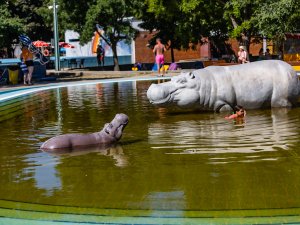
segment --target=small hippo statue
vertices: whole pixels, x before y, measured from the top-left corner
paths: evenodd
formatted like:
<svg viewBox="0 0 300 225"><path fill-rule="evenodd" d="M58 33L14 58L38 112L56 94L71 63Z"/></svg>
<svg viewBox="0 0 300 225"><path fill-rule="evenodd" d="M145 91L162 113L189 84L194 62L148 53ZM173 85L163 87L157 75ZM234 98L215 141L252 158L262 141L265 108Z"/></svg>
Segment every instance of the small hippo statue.
<svg viewBox="0 0 300 225"><path fill-rule="evenodd" d="M104 128L99 132L87 134L65 134L53 137L42 144L41 149L45 151L56 151L60 149L68 149L83 148L88 146L103 145L107 146L116 142L121 139L122 135L124 129L128 123L129 119L127 115L121 113L116 115L113 120L109 123L105 124Z"/></svg>

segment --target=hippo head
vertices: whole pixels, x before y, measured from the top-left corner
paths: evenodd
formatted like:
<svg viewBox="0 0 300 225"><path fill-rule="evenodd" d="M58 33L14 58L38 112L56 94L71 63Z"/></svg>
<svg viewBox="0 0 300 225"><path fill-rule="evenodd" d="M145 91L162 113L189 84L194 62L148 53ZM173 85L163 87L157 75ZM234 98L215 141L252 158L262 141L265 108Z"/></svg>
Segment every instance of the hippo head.
<svg viewBox="0 0 300 225"><path fill-rule="evenodd" d="M194 75L194 73L190 72L189 73L185 73L172 78L171 81L159 84L152 84L149 88L147 92L147 96L149 100L152 104L161 106L171 104L175 104L180 107L184 107L193 105L200 99L199 92L199 87L200 83L199 81L199 77Z"/></svg>
<svg viewBox="0 0 300 225"><path fill-rule="evenodd" d="M122 114L117 114L111 122L106 124L105 125L103 129L105 133L109 135L117 140L119 140L122 136L123 131L126 126L128 123L129 119L127 115L120 113Z"/></svg>

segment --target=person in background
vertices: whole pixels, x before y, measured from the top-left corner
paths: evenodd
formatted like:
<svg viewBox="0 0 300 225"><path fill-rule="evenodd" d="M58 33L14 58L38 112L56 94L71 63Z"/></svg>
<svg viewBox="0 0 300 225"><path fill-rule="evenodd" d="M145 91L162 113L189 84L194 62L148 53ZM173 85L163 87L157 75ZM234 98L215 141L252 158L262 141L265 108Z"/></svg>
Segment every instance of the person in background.
<svg viewBox="0 0 300 225"><path fill-rule="evenodd" d="M164 46L161 42L161 40L162 39L158 38L156 40L156 45L154 47L153 51L155 54L155 60L157 65L158 73L159 71L159 76L164 76L165 71L164 68L164 52L166 51L165 44ZM160 75L160 69L162 65L162 75Z"/></svg>
<svg viewBox="0 0 300 225"><path fill-rule="evenodd" d="M21 62L19 66L20 66L20 68L23 73L24 80L23 78L24 82L24 86L25 85L27 84L28 76L28 71L29 73L28 68L27 66L23 60L23 58L21 58Z"/></svg>
<svg viewBox="0 0 300 225"><path fill-rule="evenodd" d="M241 46L239 48L238 57L238 61L241 65L242 64L249 62L247 60L248 56L246 51L244 47L245 46Z"/></svg>
<svg viewBox="0 0 300 225"><path fill-rule="evenodd" d="M24 84L32 85L32 76L34 69L33 55L28 49L26 46L22 46L22 51L20 57L22 61L23 59L28 69L28 73L26 77L26 80L24 80Z"/></svg>
<svg viewBox="0 0 300 225"><path fill-rule="evenodd" d="M270 59L272 59L272 57L270 53L270 49L268 47L266 50L265 57L267 60Z"/></svg>
<svg viewBox="0 0 300 225"><path fill-rule="evenodd" d="M97 55L98 67L99 65L103 67L104 65L105 50L104 49L100 43L97 47Z"/></svg>
<svg viewBox="0 0 300 225"><path fill-rule="evenodd" d="M258 59L261 60L265 59L264 58L263 49L262 47L259 51L259 55Z"/></svg>

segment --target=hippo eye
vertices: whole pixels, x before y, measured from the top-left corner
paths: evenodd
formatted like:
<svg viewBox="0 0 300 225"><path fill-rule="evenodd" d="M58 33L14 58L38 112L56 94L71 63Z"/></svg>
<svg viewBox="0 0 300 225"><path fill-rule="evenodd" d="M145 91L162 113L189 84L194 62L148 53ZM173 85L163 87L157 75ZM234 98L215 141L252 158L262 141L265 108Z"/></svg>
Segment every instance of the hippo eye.
<svg viewBox="0 0 300 225"><path fill-rule="evenodd" d="M196 78L194 77L196 76L192 73L189 73L189 77L192 79Z"/></svg>

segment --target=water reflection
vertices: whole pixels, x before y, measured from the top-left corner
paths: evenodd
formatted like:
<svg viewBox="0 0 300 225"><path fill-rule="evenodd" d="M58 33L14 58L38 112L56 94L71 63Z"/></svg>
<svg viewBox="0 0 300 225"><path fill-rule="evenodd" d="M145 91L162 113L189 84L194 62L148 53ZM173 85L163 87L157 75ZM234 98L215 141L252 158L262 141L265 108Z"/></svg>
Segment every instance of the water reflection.
<svg viewBox="0 0 300 225"><path fill-rule="evenodd" d="M158 209L162 208L167 209L174 208L181 209L183 210L178 210L173 212L172 216L180 217L184 217L184 210L186 207L186 202L185 195L184 191L180 190L176 190L178 191L160 192L152 192L148 194L143 204L145 208L152 209ZM160 215L156 211L155 215L156 217ZM165 213L161 211L162 215Z"/></svg>
<svg viewBox="0 0 300 225"><path fill-rule="evenodd" d="M18 182L22 181L26 181L28 179L34 179L35 186L39 189L44 191L45 196L52 196L53 192L62 188L62 183L58 172L56 169L57 164L59 163L59 159L55 157L48 155L48 156L44 154L39 152L40 153L29 154L24 157L24 162L26 162L28 166L23 169L21 179L18 179Z"/></svg>
<svg viewBox="0 0 300 225"><path fill-rule="evenodd" d="M237 153L248 154L245 160L251 161L258 158L260 152L287 150L298 142L299 129L298 131L299 117L289 116L290 109L273 109L270 113L256 112L249 113L244 123L238 124L234 121L230 121L224 120L223 115L217 114L208 116L204 119L198 120L185 118L184 120L171 123L167 120L160 120L154 123L151 123L148 127L149 142L154 149L172 149L167 154L220 154ZM276 158L259 158L265 160L276 160ZM212 155L212 159L218 160Z"/></svg>
<svg viewBox="0 0 300 225"><path fill-rule="evenodd" d="M55 151L45 151L48 153L52 155L62 157L62 158L69 157L80 156L92 153L97 153L98 155L102 155L107 156L113 158L115 162L115 166L120 167L126 167L128 164L128 158L124 153L122 146L119 144L115 144L117 145L111 145L107 146L103 145L89 147L83 148L67 149L63 149Z"/></svg>
<svg viewBox="0 0 300 225"><path fill-rule="evenodd" d="M67 158L72 157L80 157L87 154L95 153L93 157L101 156L105 156L113 159L116 167L124 168L129 165L128 158L124 153L121 145L115 145L113 146L88 148L79 150L71 150L62 152L62 151L55 153L49 153L40 152L36 153L28 154L24 156L23 162L27 164L27 167L24 168L18 176L14 178L15 182L26 181L34 178L34 184L36 188L43 191L44 195L49 196L53 195L54 191L62 190L61 172L59 168L61 163L63 163Z"/></svg>

